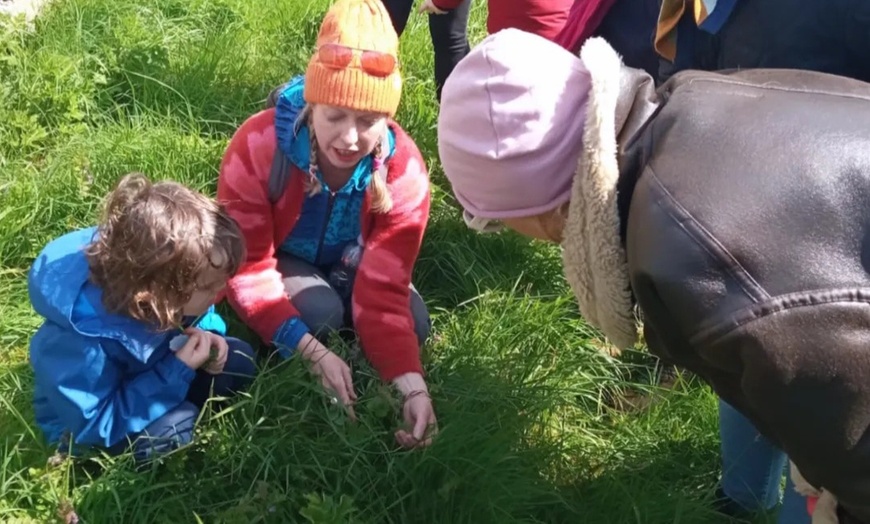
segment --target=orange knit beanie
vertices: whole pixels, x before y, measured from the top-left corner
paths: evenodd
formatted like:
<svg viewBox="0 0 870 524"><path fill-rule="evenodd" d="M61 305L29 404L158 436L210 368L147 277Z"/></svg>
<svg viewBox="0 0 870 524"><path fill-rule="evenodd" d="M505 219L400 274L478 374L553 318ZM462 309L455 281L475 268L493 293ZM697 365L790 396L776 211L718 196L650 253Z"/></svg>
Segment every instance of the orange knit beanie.
<svg viewBox="0 0 870 524"><path fill-rule="evenodd" d="M328 11L321 26L317 40L317 48L308 65L303 96L308 104L326 104L361 111L384 113L392 117L396 112L400 101L402 82L398 64L398 38L386 9L380 0L337 0Z"/></svg>

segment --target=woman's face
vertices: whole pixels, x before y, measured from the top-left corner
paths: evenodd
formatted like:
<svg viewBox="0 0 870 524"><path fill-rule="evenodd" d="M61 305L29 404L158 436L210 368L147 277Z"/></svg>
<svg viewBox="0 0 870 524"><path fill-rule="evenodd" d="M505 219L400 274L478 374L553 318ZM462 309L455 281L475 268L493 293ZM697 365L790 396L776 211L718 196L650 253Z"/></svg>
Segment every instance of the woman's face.
<svg viewBox="0 0 870 524"><path fill-rule="evenodd" d="M367 155L371 154L376 145L386 131L387 116L380 113L362 112L335 106L319 104L312 107L311 121L318 143L320 159L325 160L335 168L343 169L352 168Z"/></svg>
<svg viewBox="0 0 870 524"><path fill-rule="evenodd" d="M527 217L509 218L500 220L505 226L524 236L545 241L557 243L561 243L567 211L566 207L562 206L538 215Z"/></svg>

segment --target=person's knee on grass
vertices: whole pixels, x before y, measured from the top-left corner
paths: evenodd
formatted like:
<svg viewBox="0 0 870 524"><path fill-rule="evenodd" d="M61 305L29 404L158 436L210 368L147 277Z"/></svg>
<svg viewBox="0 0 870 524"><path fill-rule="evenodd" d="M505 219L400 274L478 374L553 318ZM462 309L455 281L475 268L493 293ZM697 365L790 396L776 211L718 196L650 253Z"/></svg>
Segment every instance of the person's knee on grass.
<svg viewBox="0 0 870 524"><path fill-rule="evenodd" d="M328 269L322 271L316 267L296 257L283 255L278 258L278 269L282 275L285 289L290 297L293 304L299 312L300 318L317 340L324 344L328 343L330 336L353 328L353 321L349 311L352 307L352 296L344 300L324 274ZM428 338L431 327L431 320L425 302L414 286L410 287L410 310L414 325L414 329L419 345L423 346ZM345 284L348 288L353 289L353 276Z"/></svg>
<svg viewBox="0 0 870 524"><path fill-rule="evenodd" d="M200 414L201 408L187 400L151 424L139 434L131 438L130 447L136 460L142 462L163 456L183 446L190 444L193 440L195 425Z"/></svg>
<svg viewBox="0 0 870 524"><path fill-rule="evenodd" d="M199 372L191 385L186 401L151 424L141 433L130 438L132 452L136 461L145 461L162 456L192 442L196 423L201 411L209 397L226 397L244 391L254 379L257 369L254 351L250 344L237 338L227 337L228 351L227 360L222 372L216 375ZM198 379L202 379L200 389L196 391Z"/></svg>
<svg viewBox="0 0 870 524"><path fill-rule="evenodd" d="M211 397L225 398L245 390L253 380L257 370L255 353L251 345L244 341L233 337L226 337L227 347L227 358L221 373L213 374L203 371L198 371L188 390L187 399L201 409Z"/></svg>

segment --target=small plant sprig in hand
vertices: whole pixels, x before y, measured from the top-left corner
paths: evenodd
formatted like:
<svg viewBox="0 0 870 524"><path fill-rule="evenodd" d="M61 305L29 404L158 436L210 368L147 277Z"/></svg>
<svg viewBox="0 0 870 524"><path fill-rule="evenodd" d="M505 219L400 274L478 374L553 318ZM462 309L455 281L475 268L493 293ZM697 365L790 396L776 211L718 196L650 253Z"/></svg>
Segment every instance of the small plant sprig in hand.
<svg viewBox="0 0 870 524"><path fill-rule="evenodd" d="M175 326L181 333L171 339L169 344L170 350L176 353L187 344L190 339L187 330L194 329L198 322L204 317L205 312L193 320L187 328L182 325ZM215 365L221 358L221 348L213 343L209 346L209 356L197 369L201 368L212 374L216 374L222 371L223 364L220 365L220 369L208 369Z"/></svg>
<svg viewBox="0 0 870 524"><path fill-rule="evenodd" d="M176 326L174 327L181 333L170 340L170 348L173 352L177 352L189 340L189 336L185 334L187 328L180 323L174 325ZM198 316L190 323L190 327L194 327L203 319L206 314L206 311ZM213 346L210 350L210 361L215 355L216 351Z"/></svg>

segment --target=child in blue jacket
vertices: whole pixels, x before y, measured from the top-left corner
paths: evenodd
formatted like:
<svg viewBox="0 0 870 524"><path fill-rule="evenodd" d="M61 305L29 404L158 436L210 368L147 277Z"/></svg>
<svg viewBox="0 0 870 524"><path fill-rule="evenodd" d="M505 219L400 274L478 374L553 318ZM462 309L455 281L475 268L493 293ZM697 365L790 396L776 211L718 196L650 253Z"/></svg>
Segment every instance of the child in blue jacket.
<svg viewBox="0 0 870 524"><path fill-rule="evenodd" d="M140 173L125 176L108 198L100 226L71 232L50 242L32 264L28 280L29 297L34 308L45 320L30 342L30 359L35 375L34 401L36 420L49 442L69 446L102 447L115 454L131 448L136 458L143 461L191 442L197 417L209 394L224 395L240 390L250 382L256 369L252 347L240 340L224 337L226 326L213 307L228 278L234 275L244 258L244 241L236 223L214 200L174 182L152 183Z"/></svg>

